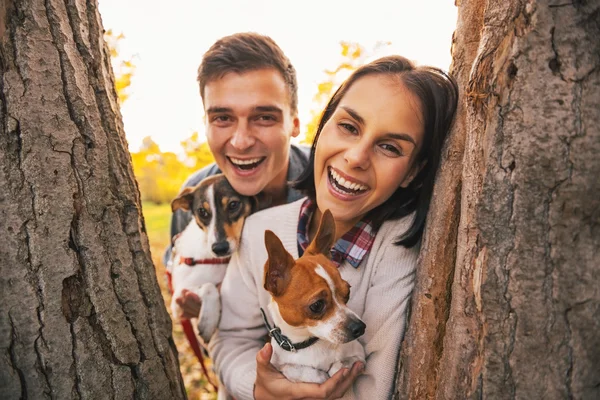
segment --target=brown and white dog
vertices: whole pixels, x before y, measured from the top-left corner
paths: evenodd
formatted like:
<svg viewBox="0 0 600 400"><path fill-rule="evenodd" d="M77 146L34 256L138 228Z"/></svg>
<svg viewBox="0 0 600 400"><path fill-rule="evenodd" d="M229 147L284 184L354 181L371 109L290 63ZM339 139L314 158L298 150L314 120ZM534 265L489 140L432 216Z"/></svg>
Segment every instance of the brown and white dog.
<svg viewBox="0 0 600 400"><path fill-rule="evenodd" d="M366 326L358 316L346 306L350 293L350 286L341 276L337 268L330 260L330 252L335 236L335 224L331 213L327 209L323 214L316 236L302 256L296 260L285 249L279 238L270 230L265 231L265 243L268 255L264 273L264 287L271 295L272 299L268 307L274 323L271 329L265 316L265 323L270 332L273 349L272 364L278 369L291 381L322 383L340 369L344 367L351 368L354 361L365 361L365 352L363 347L356 339L364 333Z"/></svg>
<svg viewBox="0 0 600 400"><path fill-rule="evenodd" d="M183 311L177 302L184 289L194 292L201 298L202 304L197 326L200 337L207 343L217 328L221 313L221 304L217 287L223 280L231 254L237 250L245 218L257 209L258 202L255 197L242 196L233 189L223 174L206 177L197 186L185 188L172 202L172 211L180 209L192 212L193 218L185 229L173 239L173 249L168 269L171 275L171 283L173 294L171 304L172 315L176 318L181 318Z"/></svg>

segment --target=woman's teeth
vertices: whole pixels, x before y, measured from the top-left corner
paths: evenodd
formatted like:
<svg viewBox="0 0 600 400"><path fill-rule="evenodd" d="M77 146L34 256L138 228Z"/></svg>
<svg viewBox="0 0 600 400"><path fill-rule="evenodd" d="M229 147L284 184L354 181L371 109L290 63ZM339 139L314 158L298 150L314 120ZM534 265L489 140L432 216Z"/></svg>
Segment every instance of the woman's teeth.
<svg viewBox="0 0 600 400"><path fill-rule="evenodd" d="M356 183L351 183L353 182L348 181L342 177L335 171L333 169L329 169L331 181L334 185L334 188L341 192L355 194L365 191L369 188L367 186Z"/></svg>

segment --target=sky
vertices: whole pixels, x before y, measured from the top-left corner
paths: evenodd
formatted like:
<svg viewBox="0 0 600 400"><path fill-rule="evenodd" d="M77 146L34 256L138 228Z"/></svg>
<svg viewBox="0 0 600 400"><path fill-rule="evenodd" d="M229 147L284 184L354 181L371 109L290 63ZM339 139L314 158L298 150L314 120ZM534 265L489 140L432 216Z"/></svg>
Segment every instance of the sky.
<svg viewBox="0 0 600 400"><path fill-rule="evenodd" d="M129 90L130 96L120 108L130 151L138 151L144 137L151 136L163 151L181 152L180 142L196 131L204 137L203 109L196 78L197 68L205 51L219 38L233 33L250 31L268 35L278 43L297 70L299 89L299 115L302 127L309 122L311 109L315 108L312 98L317 91L317 85L325 79L324 69L334 69L340 62L340 41L357 42L371 49L377 41L392 42L375 55L400 54L422 65L433 65L448 71L451 61L450 50L452 34L456 24L457 10L452 0L302 0L293 2L282 0L169 0L98 0L104 28L125 36L119 43L119 51L124 59L131 58L136 67Z"/></svg>

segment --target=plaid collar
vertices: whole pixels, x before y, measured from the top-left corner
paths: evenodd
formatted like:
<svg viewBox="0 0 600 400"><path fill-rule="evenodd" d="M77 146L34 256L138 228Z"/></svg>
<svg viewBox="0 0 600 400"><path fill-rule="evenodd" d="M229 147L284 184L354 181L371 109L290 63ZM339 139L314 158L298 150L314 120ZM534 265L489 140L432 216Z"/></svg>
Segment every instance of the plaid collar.
<svg viewBox="0 0 600 400"><path fill-rule="evenodd" d="M354 268L358 268L363 258L370 250L375 239L376 231L371 220L367 218L363 218L337 241L331 250L331 259L338 268L346 259ZM316 205L313 201L308 198L301 205L297 232L298 250L300 257L309 245L308 230Z"/></svg>

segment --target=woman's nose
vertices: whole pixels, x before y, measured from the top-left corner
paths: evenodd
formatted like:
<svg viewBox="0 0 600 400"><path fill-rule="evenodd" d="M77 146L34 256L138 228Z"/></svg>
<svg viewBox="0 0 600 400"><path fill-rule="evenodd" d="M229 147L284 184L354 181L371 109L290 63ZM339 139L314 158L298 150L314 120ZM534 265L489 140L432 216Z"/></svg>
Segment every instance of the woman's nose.
<svg viewBox="0 0 600 400"><path fill-rule="evenodd" d="M245 150L253 146L256 140L251 131L248 125L248 121L240 120L237 125L236 129L231 138L230 141L231 146L237 150Z"/></svg>
<svg viewBox="0 0 600 400"><path fill-rule="evenodd" d="M344 157L349 167L352 168L367 169L370 165L370 153L368 148L360 143L357 144L347 149L344 155Z"/></svg>

